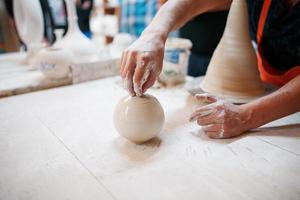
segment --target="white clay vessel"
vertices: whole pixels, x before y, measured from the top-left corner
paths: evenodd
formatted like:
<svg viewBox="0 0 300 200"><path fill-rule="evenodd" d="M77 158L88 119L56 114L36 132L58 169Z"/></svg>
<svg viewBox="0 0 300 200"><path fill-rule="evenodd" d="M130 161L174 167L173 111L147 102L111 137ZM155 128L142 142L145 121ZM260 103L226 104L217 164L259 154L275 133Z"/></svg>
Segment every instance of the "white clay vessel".
<svg viewBox="0 0 300 200"><path fill-rule="evenodd" d="M217 95L228 96L242 98L248 98L250 99L254 97L261 96L264 92L264 88L258 70L256 54L252 45L249 32L247 5L246 0L233 0L229 13L224 33L215 51L208 67L208 70L204 79L200 87L206 92Z"/></svg>
<svg viewBox="0 0 300 200"><path fill-rule="evenodd" d="M68 30L65 36L54 44L54 48L55 47L65 48L68 49L74 54L76 63L84 63L95 62L100 60L103 59L102 53L91 40L84 35L80 30L78 24L78 19L74 0L65 0L67 8L68 18Z"/></svg>
<svg viewBox="0 0 300 200"><path fill-rule="evenodd" d="M26 45L28 50L26 58L24 62L26 64L32 64L32 61L37 53L43 46L42 42L43 38L44 28L43 15L41 6L39 0L14 0L13 2L14 16L16 27L18 34L21 39Z"/></svg>
<svg viewBox="0 0 300 200"><path fill-rule="evenodd" d="M141 143L149 140L153 138L159 134L164 124L165 117L163 109L159 102L154 96L150 95L144 95L141 97L125 97L120 100L115 109L114 114L114 125L119 134L124 137L133 142L137 143Z"/></svg>
<svg viewBox="0 0 300 200"><path fill-rule="evenodd" d="M55 48L51 47L53 48L46 48L40 51L36 56L34 60L34 65L42 71L45 76L49 79L53 79L54 80L66 78L69 74L70 72L70 68L74 61L74 56L70 50L61 48Z"/></svg>

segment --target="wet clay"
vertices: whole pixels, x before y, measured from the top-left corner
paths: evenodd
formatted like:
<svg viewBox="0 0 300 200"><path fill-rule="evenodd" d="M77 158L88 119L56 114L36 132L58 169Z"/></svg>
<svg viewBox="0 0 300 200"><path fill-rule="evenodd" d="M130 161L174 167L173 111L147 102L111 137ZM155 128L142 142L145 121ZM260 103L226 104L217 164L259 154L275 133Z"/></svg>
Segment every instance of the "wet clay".
<svg viewBox="0 0 300 200"><path fill-rule="evenodd" d="M159 134L163 126L165 118L163 108L159 102L154 96L146 94L140 97L130 97L132 96L122 98L117 105L114 112L114 125L119 134L124 137L133 142L140 143L147 141L153 138Z"/></svg>
<svg viewBox="0 0 300 200"><path fill-rule="evenodd" d="M208 93L219 95L225 95L241 97L253 97L261 95L264 93L264 88L261 80L259 74L257 63L256 55L250 39L248 21L247 4L245 0L233 0L229 13L224 33L214 53L208 68L207 73L201 85L201 88Z"/></svg>

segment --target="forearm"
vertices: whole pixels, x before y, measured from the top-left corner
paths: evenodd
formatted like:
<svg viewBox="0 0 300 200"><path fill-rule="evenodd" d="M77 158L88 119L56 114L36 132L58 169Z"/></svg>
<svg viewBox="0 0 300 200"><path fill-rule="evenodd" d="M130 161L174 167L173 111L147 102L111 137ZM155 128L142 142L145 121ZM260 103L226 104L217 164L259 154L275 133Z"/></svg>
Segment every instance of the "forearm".
<svg viewBox="0 0 300 200"><path fill-rule="evenodd" d="M204 0L169 0L161 7L156 15L150 24L145 30L143 34L153 33L162 38L162 39L166 39L169 33L170 32L180 27L195 16L202 13L206 12L222 10L227 10L230 6L231 0L208 0L210 1Z"/></svg>
<svg viewBox="0 0 300 200"><path fill-rule="evenodd" d="M246 104L242 106L246 111L250 113L249 125L249 129L258 127L265 124L275 120L294 113L300 111L300 75L275 92L269 95L255 101L251 103Z"/></svg>

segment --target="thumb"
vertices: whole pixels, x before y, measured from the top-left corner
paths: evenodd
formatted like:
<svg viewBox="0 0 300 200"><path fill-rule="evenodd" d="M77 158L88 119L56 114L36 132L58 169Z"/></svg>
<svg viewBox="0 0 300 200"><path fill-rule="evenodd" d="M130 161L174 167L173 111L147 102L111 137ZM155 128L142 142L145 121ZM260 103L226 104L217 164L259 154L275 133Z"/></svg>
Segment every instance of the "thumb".
<svg viewBox="0 0 300 200"><path fill-rule="evenodd" d="M195 96L197 100L202 102L205 103L214 103L218 101L219 99L218 97L207 93L202 93L204 94L196 94Z"/></svg>

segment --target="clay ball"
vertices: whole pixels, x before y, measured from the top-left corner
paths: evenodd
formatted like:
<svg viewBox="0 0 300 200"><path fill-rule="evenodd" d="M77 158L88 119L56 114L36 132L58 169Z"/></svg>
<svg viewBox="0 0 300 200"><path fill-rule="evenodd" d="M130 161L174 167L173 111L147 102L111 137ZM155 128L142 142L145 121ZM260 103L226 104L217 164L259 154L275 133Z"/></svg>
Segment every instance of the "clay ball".
<svg viewBox="0 0 300 200"><path fill-rule="evenodd" d="M154 96L148 95L144 95L140 97L126 97L121 99L117 105L114 112L114 125L119 134L124 137L133 142L137 143L141 143L149 140L153 138L159 134L163 126L165 118L163 109L158 100Z"/></svg>

